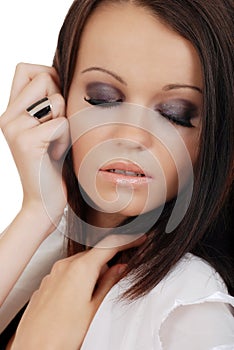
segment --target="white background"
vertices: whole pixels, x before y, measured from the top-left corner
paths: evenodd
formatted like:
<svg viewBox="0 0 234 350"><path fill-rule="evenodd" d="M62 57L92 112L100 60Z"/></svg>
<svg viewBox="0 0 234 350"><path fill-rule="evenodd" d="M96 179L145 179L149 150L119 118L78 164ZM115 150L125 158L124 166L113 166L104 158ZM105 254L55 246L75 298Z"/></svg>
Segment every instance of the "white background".
<svg viewBox="0 0 234 350"><path fill-rule="evenodd" d="M58 34L64 18L73 0L61 0L57 1L53 0L11 0L3 1L0 2L0 116L6 108L10 91L11 83L14 73L15 67L18 62L25 62L51 65L57 41ZM10 223L20 209L22 200L22 192L20 183L16 168L5 140L0 129L0 233Z"/></svg>

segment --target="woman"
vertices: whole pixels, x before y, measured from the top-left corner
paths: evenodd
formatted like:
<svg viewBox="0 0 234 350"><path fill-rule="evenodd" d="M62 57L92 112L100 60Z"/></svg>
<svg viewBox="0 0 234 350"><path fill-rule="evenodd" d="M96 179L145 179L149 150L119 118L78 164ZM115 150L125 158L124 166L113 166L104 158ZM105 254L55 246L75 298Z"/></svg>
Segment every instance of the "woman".
<svg viewBox="0 0 234 350"><path fill-rule="evenodd" d="M69 258L57 263L33 296L19 325L15 338L7 348L104 349L206 349L233 346L233 321L230 309L233 300L227 292L233 293L230 262L230 226L224 216L230 206L233 160L233 78L233 6L231 2L218 0L214 3L199 1L74 1L60 33L53 69L40 66L19 66L14 80L8 109L1 119L1 127L10 145L21 176L24 192L24 200L22 210L3 236L0 248L7 256L2 255L2 261L9 261L9 272L3 278L2 301L39 245L53 230L59 222L68 197L67 232L70 237L68 247ZM26 238L27 244L16 265L10 259ZM71 150L69 146L69 125L71 132ZM86 246L97 246L85 252ZM226 26L220 30L224 18Z"/></svg>

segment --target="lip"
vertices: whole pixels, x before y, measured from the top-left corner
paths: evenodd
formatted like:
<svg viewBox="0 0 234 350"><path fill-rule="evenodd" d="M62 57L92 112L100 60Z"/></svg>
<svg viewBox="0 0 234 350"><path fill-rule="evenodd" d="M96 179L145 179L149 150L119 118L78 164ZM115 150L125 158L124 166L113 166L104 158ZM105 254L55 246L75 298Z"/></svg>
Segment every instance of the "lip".
<svg viewBox="0 0 234 350"><path fill-rule="evenodd" d="M104 165L99 171L99 173L103 176L106 181L118 184L127 185L140 185L147 184L152 181L152 177L144 171L144 170L134 163L118 161L119 162L115 162ZM123 174L119 173L111 172L112 169L122 171L129 172L130 174ZM138 174L143 176L141 176L131 175L132 172Z"/></svg>

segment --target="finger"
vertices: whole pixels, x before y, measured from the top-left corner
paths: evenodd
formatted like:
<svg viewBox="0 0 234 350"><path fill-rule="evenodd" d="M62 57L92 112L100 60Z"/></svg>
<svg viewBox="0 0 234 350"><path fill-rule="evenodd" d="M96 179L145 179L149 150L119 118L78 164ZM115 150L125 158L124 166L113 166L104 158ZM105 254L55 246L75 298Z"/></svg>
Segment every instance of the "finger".
<svg viewBox="0 0 234 350"><path fill-rule="evenodd" d="M70 144L70 140L69 125L67 119L63 117L59 117L46 122L42 124L38 124L38 121L31 117L25 119L24 116L20 116L17 120L8 124L4 131L7 135L8 140L11 140L15 138L15 142L19 145L22 151L24 147L26 147L25 151L26 155L30 150L28 148L30 144L31 150L34 149L39 153L40 158L47 152L50 145L53 141L54 153L56 159L60 159L60 158L66 150Z"/></svg>
<svg viewBox="0 0 234 350"><path fill-rule="evenodd" d="M16 98L13 104L14 106L17 105L19 109L25 110L28 106L45 97L51 96L51 95L60 93L59 87L57 85L50 74L44 72L35 76L30 82L30 83L25 86L20 93Z"/></svg>
<svg viewBox="0 0 234 350"><path fill-rule="evenodd" d="M10 96L9 100L9 104L11 104L21 92L38 74L45 73L50 74L53 79L56 85L59 86L59 80L58 75L56 71L53 67L50 67L42 65L38 65L23 63L19 63L16 67L15 74L13 80Z"/></svg>
<svg viewBox="0 0 234 350"><path fill-rule="evenodd" d="M101 303L107 294L115 284L119 282L127 268L127 264L119 264L112 267L102 276L98 282L98 286L93 295L93 301L95 304L97 308Z"/></svg>
<svg viewBox="0 0 234 350"><path fill-rule="evenodd" d="M68 148L71 142L70 139L70 132L69 123L68 125L67 121L63 127L65 127L64 132L62 133L60 137L56 138L56 142L51 142L50 147L50 154L53 160L59 160L63 155ZM52 107L52 117L54 118L58 118L65 117L65 102L63 97L59 94L56 94L49 97Z"/></svg>
<svg viewBox="0 0 234 350"><path fill-rule="evenodd" d="M136 239L134 241L132 237L131 238L131 242L127 242L128 236L124 235L111 235L106 237L102 240L93 248L89 251L87 253L86 258L90 259L91 262L100 269L101 269L103 265L107 263L110 260L119 252L125 250L142 245L145 241L147 237L145 236L147 235L136 235Z"/></svg>
<svg viewBox="0 0 234 350"><path fill-rule="evenodd" d="M60 92L58 87L50 75L46 73L41 73L34 78L21 92L15 99L13 103L8 107L7 114L8 120L15 119L18 115L22 113L30 106L34 103L41 99L45 97L51 96L55 94L59 94Z"/></svg>
<svg viewBox="0 0 234 350"><path fill-rule="evenodd" d="M122 234L112 234L108 235L97 243L94 248L102 248L106 249L111 248L116 248L118 252L119 251L125 250L142 244L142 241L145 241L147 237L146 234L139 233L137 234L128 235Z"/></svg>
<svg viewBox="0 0 234 350"><path fill-rule="evenodd" d="M99 279L101 279L109 269L108 265L106 263L102 268L100 272Z"/></svg>
<svg viewBox="0 0 234 350"><path fill-rule="evenodd" d="M5 136L12 139L24 131L41 125L39 120L30 115L26 110L15 118L10 116L9 115L10 111L5 116L3 115L0 120L0 126L2 129ZM50 96L49 95L49 100L52 106L51 114L53 119L57 118L64 117L65 113L65 102L63 98L60 94L55 94ZM38 136L37 138L34 140L38 140ZM44 141L44 136L43 139Z"/></svg>
<svg viewBox="0 0 234 350"><path fill-rule="evenodd" d="M83 252L80 252L76 254L70 256L64 259L62 259L59 261L65 260L71 262L75 260L79 260L77 259L85 255L86 254L88 253L85 251L81 251Z"/></svg>
<svg viewBox="0 0 234 350"><path fill-rule="evenodd" d="M100 272L104 265L108 263L108 261L112 259L118 252L142 245L146 241L147 237L144 233L144 235L136 235L136 239L134 240L131 238L132 241L126 244L126 237L125 235L121 235L122 237L115 235L111 235L106 237L99 242L96 246L91 249L87 251L82 253L83 259L86 259L88 264L91 265L98 266ZM78 253L70 257L69 256L70 261L77 260L81 255Z"/></svg>
<svg viewBox="0 0 234 350"><path fill-rule="evenodd" d="M35 107L35 103L26 110L28 116L38 121L37 125L39 125L44 122L40 120L42 119L38 119L32 111L32 109L36 108L36 112L40 111L45 106L41 105L44 101L46 103L46 107L47 107L49 103L50 107L50 111L48 112L51 115L48 117L52 118L63 117L65 116L65 103L64 99L61 94L57 93L50 96L48 96L48 101L44 99L40 101L37 102ZM46 118L48 114L45 115Z"/></svg>
<svg viewBox="0 0 234 350"><path fill-rule="evenodd" d="M122 250L127 249L138 246L144 243L146 239L145 235L137 239L137 240L126 245L111 247L113 248L104 248L96 246L90 250L84 253L84 254L80 259L80 253L77 254L69 258L69 261L71 261L73 273L75 270L77 275L82 272L83 276L89 277L86 280L86 287L87 295L92 295L96 284L101 274L103 268L118 252ZM114 237L108 236L103 241L108 241Z"/></svg>
<svg viewBox="0 0 234 350"><path fill-rule="evenodd" d="M69 125L67 119L63 117L58 117L40 125L32 130L36 133L40 133L43 138L43 144L45 148L44 151L47 152L50 145L53 141L52 156L55 160L57 160L61 158L61 157L67 149L70 143L70 138Z"/></svg>
<svg viewBox="0 0 234 350"><path fill-rule="evenodd" d="M65 117L65 103L64 99L61 94L57 93L49 96L48 97L51 105L52 113L52 117L55 118L61 117Z"/></svg>

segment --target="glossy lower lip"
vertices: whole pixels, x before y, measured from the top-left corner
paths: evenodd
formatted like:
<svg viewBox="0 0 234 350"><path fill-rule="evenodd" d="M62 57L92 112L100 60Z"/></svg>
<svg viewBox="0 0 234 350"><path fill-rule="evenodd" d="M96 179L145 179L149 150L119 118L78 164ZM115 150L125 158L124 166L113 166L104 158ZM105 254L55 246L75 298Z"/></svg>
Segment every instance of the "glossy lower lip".
<svg viewBox="0 0 234 350"><path fill-rule="evenodd" d="M105 170L99 170L99 175L103 177L104 180L112 183L124 185L129 186L133 186L146 185L152 182L152 178L147 176L141 177L133 176L129 176L122 174L112 173Z"/></svg>

